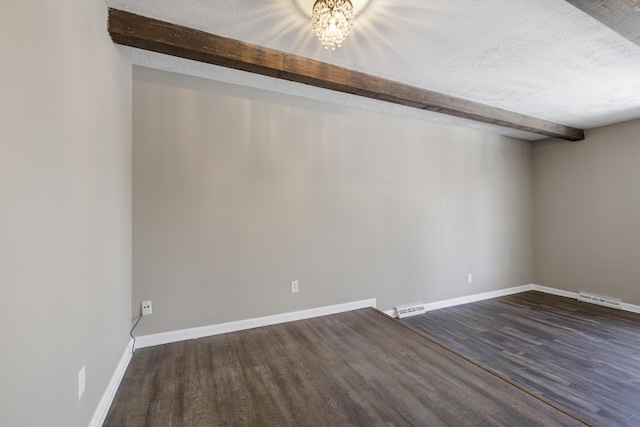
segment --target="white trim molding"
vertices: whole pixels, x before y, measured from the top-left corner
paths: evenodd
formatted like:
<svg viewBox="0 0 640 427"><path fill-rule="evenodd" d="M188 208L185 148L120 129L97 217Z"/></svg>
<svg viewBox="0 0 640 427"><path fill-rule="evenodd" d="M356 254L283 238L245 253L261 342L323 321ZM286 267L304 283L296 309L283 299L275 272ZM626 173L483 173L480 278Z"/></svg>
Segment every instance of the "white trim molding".
<svg viewBox="0 0 640 427"><path fill-rule="evenodd" d="M293 321L340 313L353 310L371 307L376 307L376 298L322 307L299 311L286 313L263 317L219 324L160 333L140 336L136 338L135 345L136 349L141 348L216 335L271 325Z"/></svg>
<svg viewBox="0 0 640 427"><path fill-rule="evenodd" d="M425 309L424 312L460 305L513 294L534 290L554 295L575 299L578 297L578 293L534 284L529 284L500 290L481 293L463 297L456 298L430 303L424 304ZM622 303L621 310L640 314L640 306L626 303ZM398 317L394 309L383 312L392 317Z"/></svg>
<svg viewBox="0 0 640 427"><path fill-rule="evenodd" d="M537 285L533 285L533 290L535 290L551 294L568 297L569 298L577 299L579 293L573 292L565 291L557 289L544 286ZM640 314L640 305L636 305L622 302L620 309L621 310Z"/></svg>
<svg viewBox="0 0 640 427"><path fill-rule="evenodd" d="M534 290L542 292L559 296L567 297L568 298L577 299L578 293L574 292L566 291L554 288L538 285L532 285L532 290Z"/></svg>
<svg viewBox="0 0 640 427"><path fill-rule="evenodd" d="M536 291L545 292L549 294L558 295L562 297L572 298L577 299L579 293L575 292L564 291L560 289L550 288L546 286L533 285L533 290ZM630 304L623 302L619 310L625 311L629 311L632 313L636 313L640 314L640 305Z"/></svg>
<svg viewBox="0 0 640 427"><path fill-rule="evenodd" d="M627 311L640 314L640 306L626 303L622 303L621 310Z"/></svg>
<svg viewBox="0 0 640 427"><path fill-rule="evenodd" d="M132 356L131 348L134 340L130 339L111 379L97 407L89 424L90 427L98 427L102 426L105 420L120 384L123 378Z"/></svg>
<svg viewBox="0 0 640 427"><path fill-rule="evenodd" d="M486 292L467 296L450 299L424 304L425 312L474 302L523 292L533 290L536 285L528 284L499 290ZM389 310L384 313L393 317L398 317L394 310Z"/></svg>

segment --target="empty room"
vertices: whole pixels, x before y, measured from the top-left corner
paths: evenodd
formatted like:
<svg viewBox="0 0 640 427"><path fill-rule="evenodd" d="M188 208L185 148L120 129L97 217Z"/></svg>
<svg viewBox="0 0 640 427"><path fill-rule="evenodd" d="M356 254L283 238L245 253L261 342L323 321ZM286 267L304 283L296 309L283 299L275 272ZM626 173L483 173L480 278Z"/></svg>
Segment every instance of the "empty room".
<svg viewBox="0 0 640 427"><path fill-rule="evenodd" d="M492 0L487 2L430 0L237 0L233 1L73 0L62 2L8 0L0 17L3 53L0 141L0 379L0 425L17 426L453 425L640 426L640 6L636 0Z"/></svg>

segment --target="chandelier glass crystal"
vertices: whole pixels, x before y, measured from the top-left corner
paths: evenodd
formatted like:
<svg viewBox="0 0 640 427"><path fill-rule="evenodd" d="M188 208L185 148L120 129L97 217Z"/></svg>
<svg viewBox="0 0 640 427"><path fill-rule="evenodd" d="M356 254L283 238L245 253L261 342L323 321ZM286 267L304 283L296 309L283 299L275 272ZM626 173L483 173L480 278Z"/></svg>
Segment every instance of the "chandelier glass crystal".
<svg viewBox="0 0 640 427"><path fill-rule="evenodd" d="M313 7L312 18L312 25L316 34L326 49L330 48L334 51L336 47L341 47L343 41L351 29L353 22L353 7L350 0L316 0Z"/></svg>

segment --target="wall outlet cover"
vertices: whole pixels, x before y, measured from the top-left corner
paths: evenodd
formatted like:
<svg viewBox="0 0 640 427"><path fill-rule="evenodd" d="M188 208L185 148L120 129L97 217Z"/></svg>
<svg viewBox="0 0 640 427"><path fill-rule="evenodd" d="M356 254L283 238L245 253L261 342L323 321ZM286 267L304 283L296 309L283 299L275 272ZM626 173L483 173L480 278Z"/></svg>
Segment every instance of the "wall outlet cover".
<svg viewBox="0 0 640 427"><path fill-rule="evenodd" d="M142 315L144 316L153 314L152 313L152 304L150 300L148 301L144 301L140 304L142 304Z"/></svg>

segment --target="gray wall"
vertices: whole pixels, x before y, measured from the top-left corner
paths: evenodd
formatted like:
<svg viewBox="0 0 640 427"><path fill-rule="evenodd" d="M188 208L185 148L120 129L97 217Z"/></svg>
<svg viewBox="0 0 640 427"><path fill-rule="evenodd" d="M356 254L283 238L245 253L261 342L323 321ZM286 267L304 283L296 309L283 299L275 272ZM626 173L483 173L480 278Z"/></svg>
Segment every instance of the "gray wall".
<svg viewBox="0 0 640 427"><path fill-rule="evenodd" d="M0 324L0 426L87 426L127 344L130 319L131 275L131 66L115 49L106 32L106 6L102 0L71 0L63 2L33 0L4 3L0 17L0 50L3 56L0 110ZM86 393L78 400L78 372L86 364Z"/></svg>
<svg viewBox="0 0 640 427"><path fill-rule="evenodd" d="M133 313L138 314L140 300L152 299L154 314L141 320L139 335L218 323L377 297L380 309L417 301L428 302L532 283L532 182L531 143L473 130L432 124L415 119L387 115L142 68L134 67L133 102L134 176ZM300 280L300 294L289 293L289 281ZM467 273L474 273L474 284L467 284Z"/></svg>
<svg viewBox="0 0 640 427"><path fill-rule="evenodd" d="M535 220L534 259L536 283L575 292L586 291L619 298L631 304L640 304L640 171L640 119L629 122L590 130L585 141L572 143L551 140L536 144L533 151L535 176L534 193Z"/></svg>

